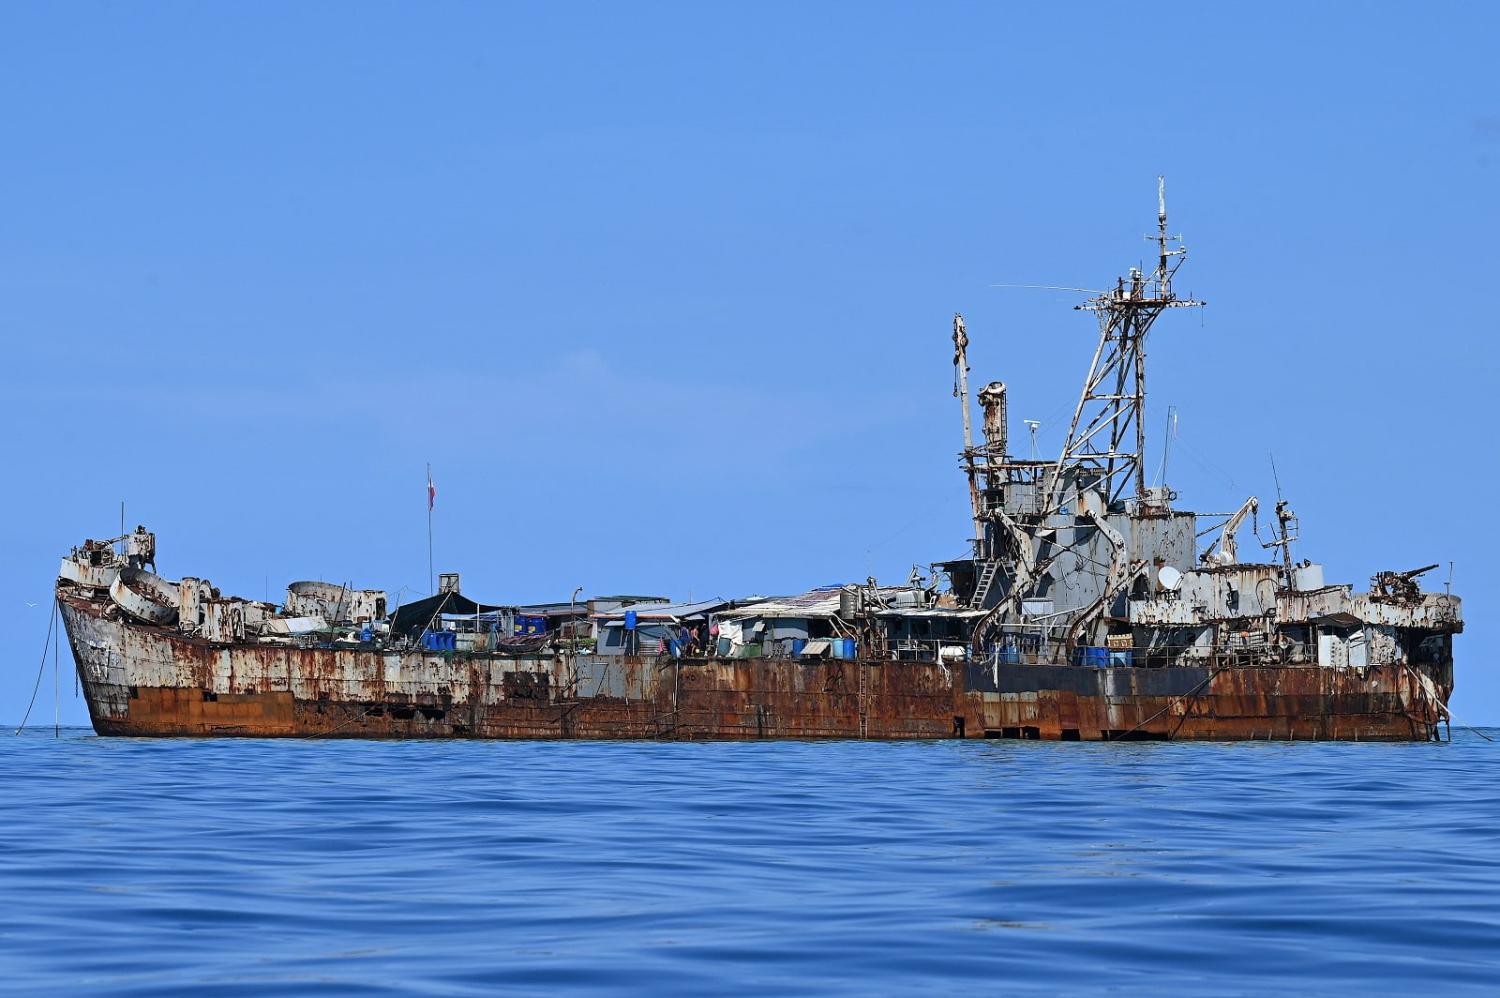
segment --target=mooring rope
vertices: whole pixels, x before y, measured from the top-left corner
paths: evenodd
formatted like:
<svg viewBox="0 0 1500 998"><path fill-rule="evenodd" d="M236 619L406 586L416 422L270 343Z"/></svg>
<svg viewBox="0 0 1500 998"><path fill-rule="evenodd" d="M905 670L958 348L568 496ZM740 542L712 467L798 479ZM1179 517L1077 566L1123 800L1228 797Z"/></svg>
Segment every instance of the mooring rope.
<svg viewBox="0 0 1500 998"><path fill-rule="evenodd" d="M13 734L18 736L25 726L39 690L41 680L44 673L49 648L52 644L53 633L59 611L58 605L54 599L52 613L49 618L49 625L44 643L43 652L31 699L19 725Z"/></svg>
<svg viewBox="0 0 1500 998"><path fill-rule="evenodd" d="M1189 693L1181 695L1122 735L1109 740L1123 740L1153 721L1176 705L1196 696L1202 690L1211 683L1216 676L1229 667L1221 666L1213 671ZM1178 724L1168 736L1169 741L1181 725L1181 720L1185 720L1185 714Z"/></svg>
<svg viewBox="0 0 1500 998"><path fill-rule="evenodd" d="M1487 741L1492 742L1496 740L1476 727L1464 723L1455 717L1445 706L1450 720L1459 724L1460 727L1468 730Z"/></svg>
<svg viewBox="0 0 1500 998"><path fill-rule="evenodd" d="M374 706L365 706L360 713L325 731L317 732L311 732L298 736L305 739L312 739L326 737L333 733L344 729L358 721L364 720L371 716Z"/></svg>
<svg viewBox="0 0 1500 998"><path fill-rule="evenodd" d="M1495 740L1475 727L1464 723L1456 718L1448 704L1444 703L1440 699L1435 702L1439 710L1446 715L1449 723L1458 723L1460 727L1468 730L1491 743ZM1424 698L1428 698L1428 687L1431 681L1424 682L1421 674L1417 672L1407 663L1402 663L1405 670L1416 682L1418 689L1422 691Z"/></svg>

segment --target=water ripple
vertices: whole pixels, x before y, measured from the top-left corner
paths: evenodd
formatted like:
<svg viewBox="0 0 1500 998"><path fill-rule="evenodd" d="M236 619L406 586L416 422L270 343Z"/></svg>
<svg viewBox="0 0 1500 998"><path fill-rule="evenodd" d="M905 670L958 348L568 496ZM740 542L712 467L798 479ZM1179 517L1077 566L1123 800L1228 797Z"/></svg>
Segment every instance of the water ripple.
<svg viewBox="0 0 1500 998"><path fill-rule="evenodd" d="M1452 745L887 743L661 744L118 740L34 731L0 741L6 819L0 824L0 988L13 993L336 995L543 993L561 989L718 994L774 989L799 993L937 992L1250 994L1428 990L1492 992L1500 963L1500 746L1460 733Z"/></svg>

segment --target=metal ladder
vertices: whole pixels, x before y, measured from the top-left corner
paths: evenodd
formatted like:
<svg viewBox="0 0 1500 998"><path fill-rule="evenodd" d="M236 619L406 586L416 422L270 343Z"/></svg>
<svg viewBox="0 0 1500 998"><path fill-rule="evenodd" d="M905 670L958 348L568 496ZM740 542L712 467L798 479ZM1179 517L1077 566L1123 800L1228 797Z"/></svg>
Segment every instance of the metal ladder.
<svg viewBox="0 0 1500 998"><path fill-rule="evenodd" d="M867 663L861 658L855 665L858 670L858 722L859 738L865 740L868 736L868 688Z"/></svg>
<svg viewBox="0 0 1500 998"><path fill-rule="evenodd" d="M993 560L989 560L985 562L978 580L970 603L971 607L977 609L982 609L990 589L999 570L999 563Z"/></svg>

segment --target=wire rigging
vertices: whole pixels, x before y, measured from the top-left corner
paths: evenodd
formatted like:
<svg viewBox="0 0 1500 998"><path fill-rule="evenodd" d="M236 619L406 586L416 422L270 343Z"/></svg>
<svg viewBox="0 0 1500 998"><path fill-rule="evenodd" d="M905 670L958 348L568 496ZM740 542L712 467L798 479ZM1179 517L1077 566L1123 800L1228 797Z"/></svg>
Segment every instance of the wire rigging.
<svg viewBox="0 0 1500 998"><path fill-rule="evenodd" d="M53 610L49 620L49 624L43 646L43 650L36 679L31 697L22 720L13 734L18 736L24 728L34 705L41 681L44 674L48 651L53 645L53 636L58 614L58 606L54 600Z"/></svg>

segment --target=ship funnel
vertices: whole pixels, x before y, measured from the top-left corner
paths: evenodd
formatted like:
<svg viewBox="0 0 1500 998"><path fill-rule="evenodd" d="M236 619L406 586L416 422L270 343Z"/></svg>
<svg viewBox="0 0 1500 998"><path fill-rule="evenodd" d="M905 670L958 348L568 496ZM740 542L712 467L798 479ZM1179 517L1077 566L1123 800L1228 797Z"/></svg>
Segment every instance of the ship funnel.
<svg viewBox="0 0 1500 998"><path fill-rule="evenodd" d="M984 414L984 431L987 449L992 457L1004 460L1008 444L1006 384L997 381L987 384L977 395Z"/></svg>

